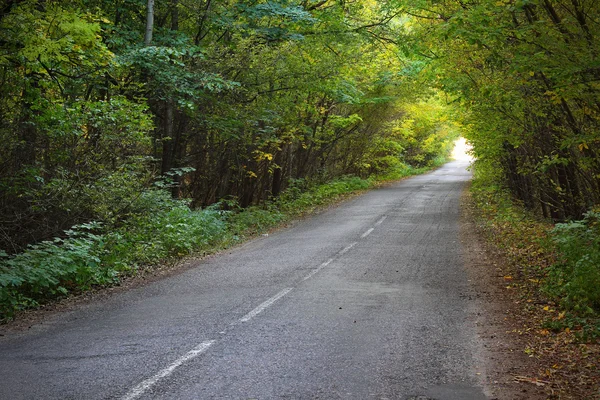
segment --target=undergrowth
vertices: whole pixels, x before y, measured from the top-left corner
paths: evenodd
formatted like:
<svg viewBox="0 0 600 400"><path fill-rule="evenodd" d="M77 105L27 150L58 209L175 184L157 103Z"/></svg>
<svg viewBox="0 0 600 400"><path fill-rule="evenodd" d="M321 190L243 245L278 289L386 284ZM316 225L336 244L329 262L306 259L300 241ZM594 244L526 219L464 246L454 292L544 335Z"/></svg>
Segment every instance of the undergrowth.
<svg viewBox="0 0 600 400"><path fill-rule="evenodd" d="M556 332L572 332L578 340L585 342L596 341L600 338L600 212L590 211L583 220L556 224L539 219L511 197L507 190L497 184L497 180L476 171L471 191L486 230L493 239L494 243L500 247L515 267L515 277L505 276L508 286L518 285L533 308L536 304L544 320L543 327Z"/></svg>
<svg viewBox="0 0 600 400"><path fill-rule="evenodd" d="M416 169L401 167L382 176L367 179L351 176L343 177L324 184L314 185L302 180L297 180L278 198L265 204L242 209L235 200L226 200L204 209L191 209L187 201L171 199L168 188L160 187L145 191L130 207L131 211L123 223L117 225L94 222L75 226L65 232L63 237L29 246L26 251L12 256L0 250L0 320L5 322L14 318L18 312L73 293L77 293L97 287L114 285L126 276L133 275L144 268L192 254L207 253L231 246L245 239L269 230L288 220L313 211L317 208L331 203L350 193L370 188L385 180L392 180L425 172L426 168Z"/></svg>
<svg viewBox="0 0 600 400"><path fill-rule="evenodd" d="M581 221L573 221L556 225L552 232L552 242L557 247L558 258L556 262L549 267L544 289L549 296L558 299L559 303L565 311L558 321L549 321L548 326L554 329L564 327L571 329L577 329L581 327L580 334L582 339L600 338L600 213L596 211L589 211Z"/></svg>

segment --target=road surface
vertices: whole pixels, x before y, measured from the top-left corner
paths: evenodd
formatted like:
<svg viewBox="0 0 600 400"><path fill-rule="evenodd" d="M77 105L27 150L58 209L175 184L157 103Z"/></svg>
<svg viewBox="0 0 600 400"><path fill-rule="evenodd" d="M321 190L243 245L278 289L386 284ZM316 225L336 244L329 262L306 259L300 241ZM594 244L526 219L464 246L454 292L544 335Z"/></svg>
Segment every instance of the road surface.
<svg viewBox="0 0 600 400"><path fill-rule="evenodd" d="M462 265L459 232L459 197L468 178L467 162L452 162L432 173L416 177L365 194L273 234L254 240L227 253L201 261L192 269L62 315L23 334L6 336L0 340L0 399L363 399L440 399L451 400L486 399L481 383L482 366L478 360L480 343L476 333L468 282Z"/></svg>

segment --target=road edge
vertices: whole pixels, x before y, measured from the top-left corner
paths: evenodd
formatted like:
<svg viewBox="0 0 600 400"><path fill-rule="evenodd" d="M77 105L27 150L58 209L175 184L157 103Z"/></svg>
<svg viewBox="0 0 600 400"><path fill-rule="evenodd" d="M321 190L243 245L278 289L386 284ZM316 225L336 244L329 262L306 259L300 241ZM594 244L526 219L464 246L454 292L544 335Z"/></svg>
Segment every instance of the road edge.
<svg viewBox="0 0 600 400"><path fill-rule="evenodd" d="M463 248L463 259L472 292L469 299L474 302L473 315L481 345L478 360L483 371L481 376L485 394L493 400L539 400L548 398L543 388L534 384L516 381L515 377L531 375L531 371L537 371L538 367L536 359L527 355L524 350L527 346L526 340L519 333L523 325L521 320L522 316L514 292L507 288L504 281L505 271L509 270L508 261L499 249L487 240L481 227L477 225L474 206L470 192L470 182L465 187L461 196L460 225L460 238Z"/></svg>

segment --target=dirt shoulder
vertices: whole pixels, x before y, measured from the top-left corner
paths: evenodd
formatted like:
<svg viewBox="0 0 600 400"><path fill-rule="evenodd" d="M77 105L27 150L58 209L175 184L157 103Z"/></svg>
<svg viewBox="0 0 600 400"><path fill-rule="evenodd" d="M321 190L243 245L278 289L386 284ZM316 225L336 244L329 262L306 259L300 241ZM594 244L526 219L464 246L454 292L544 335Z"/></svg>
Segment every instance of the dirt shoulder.
<svg viewBox="0 0 600 400"><path fill-rule="evenodd" d="M546 398L544 388L534 382L535 371L541 366L536 358L528 356L524 351L528 344L528 338L522 334L524 321L522 319L518 302L514 299L515 293L508 289L504 278L508 271L508 262L499 250L491 246L484 238L484 234L475 222L474 208L467 190L463 194L462 203L461 240L463 245L465 266L474 292L478 311L476 321L479 335L483 343L482 360L484 364L486 389L493 399L530 399L534 400ZM526 377L532 380L518 382L515 377Z"/></svg>
<svg viewBox="0 0 600 400"><path fill-rule="evenodd" d="M476 320L480 337L483 343L482 362L485 367L485 379L487 392L495 399L501 400L526 399L600 399L600 350L598 344L578 344L568 332L553 333L543 328L544 310L554 311L551 303L540 297L534 279L522 272L527 266L516 265L507 255L507 249L500 249L501 241L478 223L477 212L468 190L464 191L462 202L461 240L465 249L464 260L478 309Z"/></svg>

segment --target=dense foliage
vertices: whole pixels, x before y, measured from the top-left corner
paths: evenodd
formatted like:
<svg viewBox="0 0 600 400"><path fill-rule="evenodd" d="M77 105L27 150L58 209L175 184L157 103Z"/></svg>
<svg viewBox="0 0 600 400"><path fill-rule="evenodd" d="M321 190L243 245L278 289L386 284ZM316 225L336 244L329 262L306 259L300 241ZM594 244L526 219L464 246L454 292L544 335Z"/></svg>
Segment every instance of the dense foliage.
<svg viewBox="0 0 600 400"><path fill-rule="evenodd" d="M432 117L419 111L417 100L409 61L400 57L397 47L385 38L393 36L395 9L374 1L334 2L173 0L156 3L152 24L146 20L147 3L140 0L103 1L97 0L44 1L12 0L3 5L0 22L0 117L0 183L1 247L8 253L20 252L26 245L59 236L73 225L95 221L117 225L134 213L137 199L159 177L169 176L175 182L169 189L175 198L191 198L193 206L207 206L226 197L237 198L242 208L278 196L291 180L304 179L321 182L346 174L365 176L408 164L426 166L446 151L453 133L441 112Z"/></svg>
<svg viewBox="0 0 600 400"><path fill-rule="evenodd" d="M589 211L582 220L567 223L557 224L553 231L553 238L559 248L560 260L550 268L546 291L560 300L562 306L584 317L596 317L595 335L600 335L600 294L600 274L597 269L600 264L600 214L596 211Z"/></svg>

